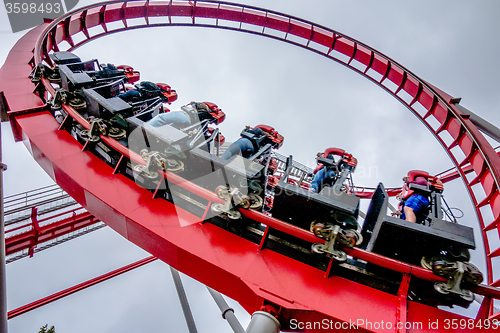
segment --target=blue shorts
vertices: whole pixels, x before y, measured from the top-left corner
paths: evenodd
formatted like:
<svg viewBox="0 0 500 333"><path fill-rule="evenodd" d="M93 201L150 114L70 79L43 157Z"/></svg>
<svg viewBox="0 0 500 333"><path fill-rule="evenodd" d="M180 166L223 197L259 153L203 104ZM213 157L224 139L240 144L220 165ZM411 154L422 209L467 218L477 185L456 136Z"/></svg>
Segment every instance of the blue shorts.
<svg viewBox="0 0 500 333"><path fill-rule="evenodd" d="M413 195L405 201L404 206L413 209L414 212L418 219L419 216L425 216L428 214L429 206L429 202L427 198L419 194L414 194L416 195ZM401 219L405 219L404 211L403 209Z"/></svg>

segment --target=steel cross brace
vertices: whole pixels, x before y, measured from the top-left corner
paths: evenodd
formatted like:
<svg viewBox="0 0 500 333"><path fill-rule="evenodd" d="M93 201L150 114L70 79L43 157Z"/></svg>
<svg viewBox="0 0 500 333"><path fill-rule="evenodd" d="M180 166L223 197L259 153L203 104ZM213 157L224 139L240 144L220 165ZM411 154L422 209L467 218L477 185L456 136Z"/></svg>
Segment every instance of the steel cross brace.
<svg viewBox="0 0 500 333"><path fill-rule="evenodd" d="M156 257L151 256L110 272L95 278L71 287L51 295L28 304L8 312L8 319L11 319L25 313L40 307L87 288L134 269L149 263L157 259Z"/></svg>
<svg viewBox="0 0 500 333"><path fill-rule="evenodd" d="M397 333L404 333L407 331L405 327L407 320L408 302L407 298L408 294L409 285L411 278L411 274L403 274L402 280L398 292L399 304L396 313L397 329Z"/></svg>

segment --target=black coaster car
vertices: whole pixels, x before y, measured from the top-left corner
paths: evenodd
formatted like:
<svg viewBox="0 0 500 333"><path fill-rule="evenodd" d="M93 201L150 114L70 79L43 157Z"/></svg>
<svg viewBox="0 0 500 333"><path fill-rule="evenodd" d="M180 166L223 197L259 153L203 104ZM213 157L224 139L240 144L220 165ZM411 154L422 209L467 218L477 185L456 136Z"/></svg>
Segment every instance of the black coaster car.
<svg viewBox="0 0 500 333"><path fill-rule="evenodd" d="M292 168L290 161L287 170L275 187L274 200L272 210L272 216L307 230L310 230L313 221L329 224L335 224L348 229L357 229L358 226L357 221L359 210L359 198L351 194L338 190L334 187L325 186L319 193L314 193L301 188L295 185L288 184L287 180Z"/></svg>

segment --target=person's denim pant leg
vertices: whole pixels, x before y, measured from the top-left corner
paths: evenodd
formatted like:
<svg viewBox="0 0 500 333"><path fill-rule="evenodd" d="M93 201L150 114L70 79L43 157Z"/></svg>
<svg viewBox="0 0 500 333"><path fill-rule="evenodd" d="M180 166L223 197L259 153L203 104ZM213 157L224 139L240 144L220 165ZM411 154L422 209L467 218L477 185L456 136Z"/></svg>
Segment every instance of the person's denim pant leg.
<svg viewBox="0 0 500 333"><path fill-rule="evenodd" d="M169 124L175 128L180 129L191 125L191 122L188 116L184 112L176 111L172 112L162 113L152 118L149 122L147 123L154 127L158 127L163 126Z"/></svg>
<svg viewBox="0 0 500 333"><path fill-rule="evenodd" d="M246 138L241 138L235 142L231 144L221 157L223 159L227 160L231 158L233 156L241 153L242 157L247 157L254 152L254 148L250 140Z"/></svg>
<svg viewBox="0 0 500 333"><path fill-rule="evenodd" d="M325 181L327 179L332 178L336 175L334 171L330 169L325 173L325 168L321 168L315 175L312 182L311 183L310 190L315 191L313 192L317 193L320 187L321 183Z"/></svg>

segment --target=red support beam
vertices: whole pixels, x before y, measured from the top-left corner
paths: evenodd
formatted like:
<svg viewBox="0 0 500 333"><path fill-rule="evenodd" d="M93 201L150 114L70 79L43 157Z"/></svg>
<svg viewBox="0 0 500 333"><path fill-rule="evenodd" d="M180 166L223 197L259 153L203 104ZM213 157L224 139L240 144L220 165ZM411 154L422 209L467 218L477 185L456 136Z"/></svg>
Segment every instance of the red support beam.
<svg viewBox="0 0 500 333"><path fill-rule="evenodd" d="M397 333L406 333L407 314L408 308L408 291L411 278L411 275L407 274L403 274L403 278L398 291L399 302L396 315L397 325Z"/></svg>
<svg viewBox="0 0 500 333"><path fill-rule="evenodd" d="M131 264L118 269L95 278L69 288L54 294L38 300L13 310L8 312L8 320L18 316L40 307L77 292L112 278L149 263L157 259L155 256L151 256Z"/></svg>
<svg viewBox="0 0 500 333"><path fill-rule="evenodd" d="M491 312L492 306L492 301L490 297L485 297L482 302L479 310L476 316L475 320L480 321L478 320L483 320L483 321L488 318Z"/></svg>

